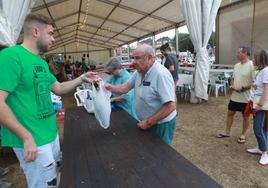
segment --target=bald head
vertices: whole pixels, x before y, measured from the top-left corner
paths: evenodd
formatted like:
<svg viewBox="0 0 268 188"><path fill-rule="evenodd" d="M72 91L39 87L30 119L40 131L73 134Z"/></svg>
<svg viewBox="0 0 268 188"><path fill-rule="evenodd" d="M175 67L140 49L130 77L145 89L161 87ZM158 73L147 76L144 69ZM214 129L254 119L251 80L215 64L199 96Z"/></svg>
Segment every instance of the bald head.
<svg viewBox="0 0 268 188"><path fill-rule="evenodd" d="M145 74L153 65L155 61L155 52L153 48L150 45L145 44L138 46L133 52L133 56L134 60L133 63L139 73Z"/></svg>
<svg viewBox="0 0 268 188"><path fill-rule="evenodd" d="M140 53L143 53L145 55L149 55L154 58L155 58L155 52L153 48L151 48L153 47L147 44L143 44L139 46L134 50Z"/></svg>

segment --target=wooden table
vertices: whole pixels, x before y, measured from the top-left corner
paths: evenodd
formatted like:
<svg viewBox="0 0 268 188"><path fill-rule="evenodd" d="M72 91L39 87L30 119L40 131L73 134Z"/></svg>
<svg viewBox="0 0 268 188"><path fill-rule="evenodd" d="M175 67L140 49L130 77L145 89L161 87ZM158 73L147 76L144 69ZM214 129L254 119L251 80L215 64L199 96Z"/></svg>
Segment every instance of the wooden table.
<svg viewBox="0 0 268 188"><path fill-rule="evenodd" d="M148 131L141 131L137 129L135 120L122 110L113 111L111 117L111 125L107 130L101 128L93 115L89 115L82 107L75 107L67 110L65 118L64 133L63 156L60 187L63 188L154 188L203 188L216 188L221 186L188 161L171 147L165 144L159 139L153 136Z"/></svg>

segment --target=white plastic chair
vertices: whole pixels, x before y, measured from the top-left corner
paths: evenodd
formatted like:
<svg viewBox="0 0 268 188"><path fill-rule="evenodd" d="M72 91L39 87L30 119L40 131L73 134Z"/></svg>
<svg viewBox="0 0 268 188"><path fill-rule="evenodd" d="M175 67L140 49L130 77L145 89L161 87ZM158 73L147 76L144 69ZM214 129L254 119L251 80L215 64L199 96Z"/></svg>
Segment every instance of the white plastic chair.
<svg viewBox="0 0 268 188"><path fill-rule="evenodd" d="M211 95L211 91L213 90L217 99L218 96L218 93L221 88L223 89L225 95L226 97L226 84L221 82L216 75L210 75L209 84L210 86L209 91L209 95Z"/></svg>
<svg viewBox="0 0 268 188"><path fill-rule="evenodd" d="M189 94L190 97L191 86L193 77L193 75L183 74L179 74L179 80L176 86L176 91L177 89L178 94L182 94L183 98L186 100Z"/></svg>

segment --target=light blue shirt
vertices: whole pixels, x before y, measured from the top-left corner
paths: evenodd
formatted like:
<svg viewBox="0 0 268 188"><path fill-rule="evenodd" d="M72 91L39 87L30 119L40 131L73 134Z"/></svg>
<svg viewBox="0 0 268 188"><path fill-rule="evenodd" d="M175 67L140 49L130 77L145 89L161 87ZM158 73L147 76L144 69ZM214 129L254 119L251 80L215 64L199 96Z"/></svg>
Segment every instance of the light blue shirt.
<svg viewBox="0 0 268 188"><path fill-rule="evenodd" d="M162 108L164 104L171 101L175 102L175 87L174 82L172 76L168 70L162 65L156 62L155 62L149 70L142 79L142 74L138 72L135 72L132 77L128 82L131 88L134 88L135 103L135 107L136 113L139 119L142 120L146 119L152 116L158 112ZM163 119L157 123L162 123L170 121L176 116L176 110L175 110Z"/></svg>
<svg viewBox="0 0 268 188"><path fill-rule="evenodd" d="M112 93L112 97L122 96L121 97L126 101L122 102L115 102L115 105L123 109L127 112L133 117L138 120L137 116L135 112L134 103L134 92L135 91L131 90L127 93L122 95L120 94L118 94ZM119 85L125 83L129 80L131 76L129 72L127 70L123 69L122 70L119 76L119 77L112 76L108 78L107 82L113 85Z"/></svg>

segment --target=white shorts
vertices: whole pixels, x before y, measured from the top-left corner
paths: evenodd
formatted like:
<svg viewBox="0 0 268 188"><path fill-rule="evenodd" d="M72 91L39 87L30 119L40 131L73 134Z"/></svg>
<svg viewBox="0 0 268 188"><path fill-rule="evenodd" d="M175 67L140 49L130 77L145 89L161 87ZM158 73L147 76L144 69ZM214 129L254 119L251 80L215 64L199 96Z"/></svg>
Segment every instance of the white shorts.
<svg viewBox="0 0 268 188"><path fill-rule="evenodd" d="M32 162L26 163L24 160L24 149L22 148L13 148L14 151L20 163L20 166L23 170L27 180L28 188L51 188L56 187L57 170L58 164L59 164L61 159L61 155L59 141L59 136L57 135L56 139L52 142L48 144L38 147L38 151L36 160ZM52 184L54 185L48 185L48 183Z"/></svg>

